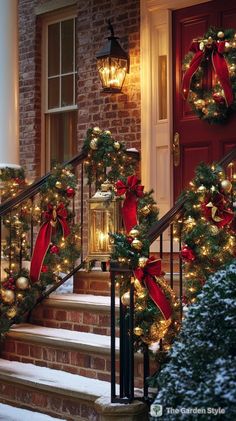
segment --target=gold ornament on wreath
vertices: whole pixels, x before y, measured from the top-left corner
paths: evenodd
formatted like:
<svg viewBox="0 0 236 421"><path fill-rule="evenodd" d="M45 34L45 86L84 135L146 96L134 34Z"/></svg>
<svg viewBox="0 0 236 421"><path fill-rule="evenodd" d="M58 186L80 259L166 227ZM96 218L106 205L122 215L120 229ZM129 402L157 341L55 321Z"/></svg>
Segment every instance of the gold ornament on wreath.
<svg viewBox="0 0 236 421"><path fill-rule="evenodd" d="M218 123L224 123L227 119L231 111L236 109L236 31L233 29L223 29L210 27L206 34L202 37L192 41L189 52L185 57L183 63L183 70L182 91L184 99L188 101L193 110L199 118L207 121L211 124ZM205 81L209 79L210 73L212 76L212 81L211 86L207 86Z"/></svg>

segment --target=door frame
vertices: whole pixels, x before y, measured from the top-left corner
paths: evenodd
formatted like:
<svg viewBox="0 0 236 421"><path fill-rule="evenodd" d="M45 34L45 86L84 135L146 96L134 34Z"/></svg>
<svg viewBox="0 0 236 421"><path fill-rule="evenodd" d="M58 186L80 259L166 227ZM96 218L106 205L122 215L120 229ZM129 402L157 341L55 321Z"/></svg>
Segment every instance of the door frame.
<svg viewBox="0 0 236 421"><path fill-rule="evenodd" d="M140 46L141 77L141 168L142 182L147 190L154 189L154 195L160 210L160 216L163 216L173 205L173 170L172 155L173 121L172 115L173 105L172 68L172 11L178 9L203 3L212 0L141 0ZM160 89L158 85L159 55L166 55L167 63L167 86L166 95L167 113L166 118L159 120L159 103Z"/></svg>

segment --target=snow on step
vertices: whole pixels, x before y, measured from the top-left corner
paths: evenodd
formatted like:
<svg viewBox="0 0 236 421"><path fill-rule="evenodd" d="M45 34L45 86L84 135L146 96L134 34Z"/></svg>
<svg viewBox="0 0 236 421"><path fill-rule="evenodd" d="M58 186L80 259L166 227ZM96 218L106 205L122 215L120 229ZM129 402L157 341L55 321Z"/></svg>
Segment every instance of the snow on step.
<svg viewBox="0 0 236 421"><path fill-rule="evenodd" d="M22 384L43 390L47 390L51 392L59 393L64 395L87 400L94 400L101 396L110 396L110 383L101 380L93 379L45 367L41 367L26 363L7 361L9 360L0 359L0 379L4 381L12 381L12 383Z"/></svg>
<svg viewBox="0 0 236 421"><path fill-rule="evenodd" d="M23 421L21 420L28 421L66 421L61 419L56 418L40 413L27 410L20 408L13 407L5 404L0 404L0 421Z"/></svg>
<svg viewBox="0 0 236 421"><path fill-rule="evenodd" d="M87 310L91 306L99 310L106 309L110 309L110 296L98 296L86 294L72 294L62 294L64 295L58 294L51 295L45 300L44 300L42 304L48 306L53 306L64 307L67 305L71 307L82 307ZM116 297L116 306L120 305L119 304L119 299L120 298Z"/></svg>
<svg viewBox="0 0 236 421"><path fill-rule="evenodd" d="M110 338L109 336L90 333L73 331L62 329L57 329L46 327L30 324L20 324L13 326L7 336L11 338L23 340L27 341L32 341L35 343L44 343L54 345L64 346L69 345L74 349L81 349L94 351L99 352L110 352ZM118 350L119 339L116 339L116 347Z"/></svg>

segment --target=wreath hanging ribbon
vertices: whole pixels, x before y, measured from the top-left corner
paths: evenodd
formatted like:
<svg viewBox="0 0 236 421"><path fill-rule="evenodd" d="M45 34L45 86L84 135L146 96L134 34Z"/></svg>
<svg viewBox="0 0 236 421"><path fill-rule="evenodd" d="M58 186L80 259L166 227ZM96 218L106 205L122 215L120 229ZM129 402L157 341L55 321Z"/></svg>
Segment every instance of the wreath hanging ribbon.
<svg viewBox="0 0 236 421"><path fill-rule="evenodd" d="M126 183L120 180L116 181L116 194L119 196L126 194L122 209L122 214L125 227L126 231L128 232L138 223L137 218L137 198L143 196L143 192L144 186L140 185L138 178L134 175L126 177L128 178Z"/></svg>
<svg viewBox="0 0 236 421"><path fill-rule="evenodd" d="M225 41L215 41L210 44L212 50L211 54L211 58L212 64L216 74L218 77L224 92L225 100L228 107L233 103L234 99L233 92L230 80L228 66L223 54L225 50ZM209 48L201 48L203 44L199 41L193 41L190 48L191 52L195 53L191 61L188 69L185 73L183 77L182 84L183 97L187 100L190 88L191 79L198 69L200 65L202 60L206 54L209 54Z"/></svg>
<svg viewBox="0 0 236 421"><path fill-rule="evenodd" d="M156 283L154 277L162 276L163 272L161 270L161 260L157 259L153 256L147 260L146 264L143 268L139 267L134 270L135 277L138 279L141 284L144 283L148 289L150 297L156 305L160 310L166 320L170 318L172 314L172 310L170 304L162 290Z"/></svg>
<svg viewBox="0 0 236 421"><path fill-rule="evenodd" d="M45 221L40 228L35 244L31 261L30 273L30 277L32 282L37 282L39 278L44 259L50 245L53 232L56 228L57 223L59 223L62 229L62 234L65 238L69 235L70 231L67 221L67 211L63 203L60 203L57 207L50 204L48 204L46 213L44 211L44 217Z"/></svg>

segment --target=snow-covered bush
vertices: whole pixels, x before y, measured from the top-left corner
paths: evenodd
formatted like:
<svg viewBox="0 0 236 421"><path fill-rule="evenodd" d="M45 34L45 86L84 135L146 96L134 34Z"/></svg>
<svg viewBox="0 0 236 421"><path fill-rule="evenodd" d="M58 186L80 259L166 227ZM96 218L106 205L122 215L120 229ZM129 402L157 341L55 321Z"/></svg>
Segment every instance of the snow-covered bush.
<svg viewBox="0 0 236 421"><path fill-rule="evenodd" d="M163 369L157 378L159 392L154 403L163 405L163 420L173 421L180 420L231 420L236 419L236 284L236 259L232 264L219 271L209 278L195 304L191 306L183 323L182 329L178 338L174 344L170 354L170 361ZM193 411L195 407L195 413L189 413L188 408ZM196 407L200 409L198 415ZM218 414L213 416L213 412L217 413L218 409ZM171 407L175 410L167 410Z"/></svg>

